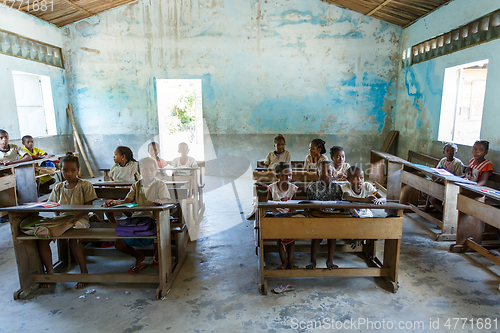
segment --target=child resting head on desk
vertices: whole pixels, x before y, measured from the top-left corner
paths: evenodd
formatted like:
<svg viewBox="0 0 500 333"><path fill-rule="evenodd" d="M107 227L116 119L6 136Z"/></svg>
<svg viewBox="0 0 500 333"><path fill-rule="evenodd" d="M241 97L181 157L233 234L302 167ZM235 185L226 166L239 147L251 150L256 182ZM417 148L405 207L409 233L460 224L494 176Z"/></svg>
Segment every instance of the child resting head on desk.
<svg viewBox="0 0 500 333"><path fill-rule="evenodd" d="M342 191L340 185L333 181L333 177L334 167L330 161L323 161L318 164L317 172L319 177L318 181L310 185L307 190L307 200L336 201L342 200ZM312 239L311 244L311 258L310 263L305 267L308 269L316 269L316 259L321 241L321 239ZM338 268L338 266L333 264L333 260L336 244L336 239L328 239L328 257L326 263L326 268L331 269ZM313 215L312 210L309 215Z"/></svg>
<svg viewBox="0 0 500 333"><path fill-rule="evenodd" d="M78 178L80 166L79 160L72 152L68 152L66 156L61 159L62 164L61 168L65 181L56 185L52 191L48 200L50 202L55 202L64 205L90 205L97 197L96 193L92 184L88 181ZM47 274L53 274L52 253L50 247L51 240L37 240L40 257L42 262L45 267ZM84 250L79 240L75 239L69 239L71 249L79 265L82 274L88 273L86 265ZM75 224L73 228L89 228L90 226L88 213L77 213L74 217ZM75 285L76 290L82 288L86 285L80 282ZM40 284L41 287L49 287L51 284Z"/></svg>
<svg viewBox="0 0 500 333"><path fill-rule="evenodd" d="M290 182L292 178L292 168L290 163L286 162L280 162L275 166L275 171L278 181L269 185L268 200L279 201L286 201L291 200L295 197L298 187ZM295 243L294 239L283 239L277 240L278 252L282 263L277 269L284 269L286 268L291 269L298 268L293 263L294 259ZM278 216L289 213L289 209L285 208L279 208L274 211L278 212ZM288 260L287 257L287 252L288 254Z"/></svg>
<svg viewBox="0 0 500 333"><path fill-rule="evenodd" d="M6 130L0 129L0 165L4 165L6 166L24 162L32 160L31 156L19 146L13 144L9 144L9 136ZM22 157L19 160L18 157Z"/></svg>
<svg viewBox="0 0 500 333"><path fill-rule="evenodd" d="M333 180L343 181L347 181L347 171L350 167L349 163L345 162L345 152L343 147L337 146L333 146L330 150L330 154L333 165Z"/></svg>
<svg viewBox="0 0 500 333"><path fill-rule="evenodd" d="M274 170L276 165L281 162L286 162L290 163L291 157L289 152L285 148L286 142L284 136L279 133L274 139L274 144L275 150L268 153L264 162L264 163L269 170Z"/></svg>
<svg viewBox="0 0 500 333"><path fill-rule="evenodd" d="M364 181L364 173L360 167L356 166L351 166L347 171L347 182L342 185L343 196L346 201L367 203L382 204L386 202L386 199L381 196L376 189L371 183Z"/></svg>
<svg viewBox="0 0 500 333"><path fill-rule="evenodd" d="M136 181L140 179L140 175L139 168L137 161L134 159L132 150L128 147L124 146L118 146L114 152L114 162L115 164L111 166L109 174L110 180L115 182L119 182Z"/></svg>
<svg viewBox="0 0 500 333"><path fill-rule="evenodd" d="M169 191L165 183L155 178L158 171L158 166L155 160L149 157L139 160L139 165L142 179L132 185L129 192L124 200L108 200L103 206L110 207L122 204L131 203L135 203L139 206L161 206L171 202ZM133 239L119 239L115 241L115 248L124 253L133 256L136 260L134 264L127 273L135 274L148 264L144 263L145 256L134 248L134 246L150 246L154 239L146 239L135 238ZM152 219L154 214L150 211L142 211L133 213L132 218L141 218ZM153 267L158 268L157 252L153 259ZM155 248L157 251L157 244L155 243Z"/></svg>
<svg viewBox="0 0 500 333"><path fill-rule="evenodd" d="M325 142L324 140L318 138L311 141L309 145L309 153L306 157L304 167L305 170L313 169L317 169L317 164L323 161L328 160L324 154L326 153Z"/></svg>
<svg viewBox="0 0 500 333"><path fill-rule="evenodd" d="M22 142L24 146L23 149L25 151L31 156L33 160L42 159L52 157L55 155L50 155L38 147L34 147L34 141L33 137L29 135L22 136ZM37 179L37 184L38 192L44 194L50 192L49 186L55 183L54 178L49 175L44 175ZM55 167L55 164L51 161L45 161L39 166Z"/></svg>

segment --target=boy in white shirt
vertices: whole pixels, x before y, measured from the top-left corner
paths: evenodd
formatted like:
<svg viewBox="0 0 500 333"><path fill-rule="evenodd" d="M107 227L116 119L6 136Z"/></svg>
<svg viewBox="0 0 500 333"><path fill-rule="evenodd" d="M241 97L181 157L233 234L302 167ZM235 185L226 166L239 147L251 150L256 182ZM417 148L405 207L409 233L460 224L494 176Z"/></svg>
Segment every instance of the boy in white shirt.
<svg viewBox="0 0 500 333"><path fill-rule="evenodd" d="M187 143L181 142L178 147L178 151L181 155L181 157L177 157L171 162L173 167L178 168L197 168L198 166L196 160L192 157L188 156L189 151L189 147ZM175 176L191 176L191 170L176 170L174 173Z"/></svg>

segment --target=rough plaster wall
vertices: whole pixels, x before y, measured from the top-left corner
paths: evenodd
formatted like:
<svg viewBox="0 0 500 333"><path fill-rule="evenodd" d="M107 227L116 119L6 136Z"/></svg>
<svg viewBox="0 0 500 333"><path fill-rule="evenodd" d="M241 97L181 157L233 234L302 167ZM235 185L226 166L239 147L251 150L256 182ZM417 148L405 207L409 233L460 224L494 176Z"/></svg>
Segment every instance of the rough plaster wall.
<svg viewBox="0 0 500 333"><path fill-rule="evenodd" d="M481 138L490 141L490 151L487 157L492 160L495 171L500 172L500 136L497 131L500 124L498 116L498 106L500 102L498 91L500 87L500 66L498 54L500 54L500 41L499 39L408 67L400 73L397 90L397 112L395 128L401 132L399 140L398 154L405 159L409 149L427 153L437 157L443 156L442 149L443 143L438 141L438 135L445 68L484 59L490 59L488 70L481 134ZM498 2L482 0L471 6L468 0L455 0L447 5L417 22L403 31L401 51L420 42L458 27L495 10L500 7ZM458 157L464 162L468 162L472 156L470 146L459 145Z"/></svg>
<svg viewBox="0 0 500 333"><path fill-rule="evenodd" d="M2 99L0 110L1 128L9 132L11 140L16 140L29 133L20 133L14 87L13 82L12 71L20 71L50 77L55 111L58 134L62 135L57 141L53 137L37 139L36 144L45 150L60 154L69 148L70 141L68 141L69 123L66 113L66 109L68 102L68 93L65 70L55 67L7 55L0 54L0 88ZM54 26L31 16L0 5L0 29L12 32L42 42L61 47L62 43L61 31Z"/></svg>
<svg viewBox="0 0 500 333"><path fill-rule="evenodd" d="M75 106L76 117L99 167L110 166L112 152L118 142L136 147L158 133L155 80L162 78L201 78L203 85L203 112L217 155L243 156L254 162L273 148L272 137L278 133L286 135L293 158L299 160L305 157L309 140L315 137L335 136L335 142L329 140L328 145L339 144L359 151L351 155L354 163L362 157L368 158L368 148L359 141L363 137L377 148L392 126L400 32L399 27L315 0L273 1L211 1L202 0L148 1L142 0L76 23L64 29L65 53L69 75L70 99Z"/></svg>

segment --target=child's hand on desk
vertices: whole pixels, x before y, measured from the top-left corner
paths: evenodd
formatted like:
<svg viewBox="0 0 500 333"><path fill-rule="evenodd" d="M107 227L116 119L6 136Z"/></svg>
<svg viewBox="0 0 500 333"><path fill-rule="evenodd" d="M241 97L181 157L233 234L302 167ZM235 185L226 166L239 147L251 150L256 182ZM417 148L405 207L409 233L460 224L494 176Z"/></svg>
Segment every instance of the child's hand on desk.
<svg viewBox="0 0 500 333"><path fill-rule="evenodd" d="M337 178L337 180L342 181L346 181L347 179L347 175L343 174L339 174Z"/></svg>
<svg viewBox="0 0 500 333"><path fill-rule="evenodd" d="M373 203L377 200L376 196L372 195L369 196L365 198L365 199L367 203Z"/></svg>
<svg viewBox="0 0 500 333"><path fill-rule="evenodd" d="M156 201L152 201L152 205L157 206L163 206L164 204L159 200L154 200Z"/></svg>
<svg viewBox="0 0 500 333"><path fill-rule="evenodd" d="M105 207L111 207L117 205L117 204L116 200L108 200L102 205Z"/></svg>
<svg viewBox="0 0 500 333"><path fill-rule="evenodd" d="M379 205L387 203L386 202L386 198L377 198L372 202L376 205Z"/></svg>

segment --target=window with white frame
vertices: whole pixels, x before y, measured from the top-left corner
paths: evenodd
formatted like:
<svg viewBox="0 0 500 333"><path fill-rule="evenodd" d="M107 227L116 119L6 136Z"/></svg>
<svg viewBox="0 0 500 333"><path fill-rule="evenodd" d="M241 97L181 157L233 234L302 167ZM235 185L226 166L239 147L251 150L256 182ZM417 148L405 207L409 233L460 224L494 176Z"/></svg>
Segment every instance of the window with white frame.
<svg viewBox="0 0 500 333"><path fill-rule="evenodd" d="M480 139L480 135L488 67L488 59L458 66L447 68L445 72L438 139L441 141L452 142L460 144L472 146L475 141Z"/></svg>
<svg viewBox="0 0 500 333"><path fill-rule="evenodd" d="M51 86L49 77L14 71L13 72L13 77L18 117L21 136L28 135L35 137L45 137L57 134L55 115Z"/></svg>

